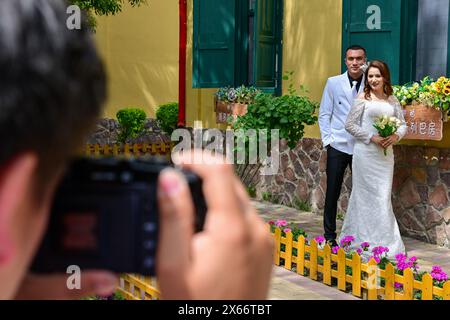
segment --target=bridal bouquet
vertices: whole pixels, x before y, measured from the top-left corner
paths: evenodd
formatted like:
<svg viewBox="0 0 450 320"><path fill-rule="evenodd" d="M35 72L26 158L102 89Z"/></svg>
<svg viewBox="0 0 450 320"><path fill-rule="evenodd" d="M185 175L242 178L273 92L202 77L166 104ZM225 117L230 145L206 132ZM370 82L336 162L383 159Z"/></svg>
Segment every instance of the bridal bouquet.
<svg viewBox="0 0 450 320"><path fill-rule="evenodd" d="M388 137L396 132L399 127L400 127L401 123L401 122L398 118L394 117L389 117L385 115L384 115L375 119L375 121L373 125L377 130L380 136L384 138ZM386 156L387 154L386 149L384 149L384 155Z"/></svg>

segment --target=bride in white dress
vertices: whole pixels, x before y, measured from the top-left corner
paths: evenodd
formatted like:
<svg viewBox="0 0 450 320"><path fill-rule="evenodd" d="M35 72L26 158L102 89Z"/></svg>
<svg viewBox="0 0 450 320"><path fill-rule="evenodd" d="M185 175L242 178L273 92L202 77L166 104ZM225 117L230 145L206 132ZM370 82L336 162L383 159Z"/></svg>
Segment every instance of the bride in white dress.
<svg viewBox="0 0 450 320"><path fill-rule="evenodd" d="M394 157L392 145L400 140L405 134L407 129L400 103L392 94L389 69L385 63L380 61L372 61L366 70L365 91L355 99L345 125L346 130L356 138L352 163L352 191L340 238L350 235L356 237L351 247L356 249L363 242L370 243L369 254L374 246L389 247L388 258L392 259L396 254L405 252L405 248L401 237L396 219L392 209L391 196L394 166ZM381 138L373 125L375 118L383 115L394 116L400 120L401 124L396 133L387 138ZM387 149L387 156L384 155L383 149Z"/></svg>

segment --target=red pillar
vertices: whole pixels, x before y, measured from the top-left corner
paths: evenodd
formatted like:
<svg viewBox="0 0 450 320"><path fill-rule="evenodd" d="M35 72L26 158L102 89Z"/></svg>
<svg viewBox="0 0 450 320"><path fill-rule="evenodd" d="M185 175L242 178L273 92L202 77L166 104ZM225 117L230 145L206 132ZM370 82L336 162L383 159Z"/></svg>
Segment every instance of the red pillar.
<svg viewBox="0 0 450 320"><path fill-rule="evenodd" d="M186 53L187 31L187 0L179 0L179 91L179 95L178 100L179 104L178 127L184 127L186 124Z"/></svg>

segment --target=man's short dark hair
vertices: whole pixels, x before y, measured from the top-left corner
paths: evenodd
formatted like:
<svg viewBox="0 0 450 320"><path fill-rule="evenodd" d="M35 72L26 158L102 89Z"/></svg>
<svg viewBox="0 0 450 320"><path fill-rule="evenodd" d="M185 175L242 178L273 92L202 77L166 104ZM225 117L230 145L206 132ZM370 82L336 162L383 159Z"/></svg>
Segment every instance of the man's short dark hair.
<svg viewBox="0 0 450 320"><path fill-rule="evenodd" d="M363 47L359 45L352 45L348 47L345 52L346 56L347 56L348 51L351 50L361 50L363 51L365 56L367 56L366 51L367 50Z"/></svg>
<svg viewBox="0 0 450 320"><path fill-rule="evenodd" d="M0 166L19 154L28 151L35 152L39 158L38 173L48 180L53 172L64 164L68 157L80 149L83 139L99 114L106 95L106 79L103 66L95 49L91 32L83 16L81 29L70 30L65 23L70 16L66 13L68 5L64 0L14 0L0 2L0 136L2 144L0 148Z"/></svg>

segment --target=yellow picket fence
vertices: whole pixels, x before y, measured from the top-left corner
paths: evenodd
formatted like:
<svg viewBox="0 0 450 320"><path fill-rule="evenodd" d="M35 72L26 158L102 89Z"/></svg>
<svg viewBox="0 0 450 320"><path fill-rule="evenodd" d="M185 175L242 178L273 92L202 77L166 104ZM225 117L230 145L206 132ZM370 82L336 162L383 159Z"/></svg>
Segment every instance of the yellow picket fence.
<svg viewBox="0 0 450 320"><path fill-rule="evenodd" d="M150 277L146 277L141 275L131 274L123 274L120 279L120 286L117 291L127 300L156 300L160 299L160 293L157 287L156 279Z"/></svg>
<svg viewBox="0 0 450 320"><path fill-rule="evenodd" d="M159 155L166 156L169 160L173 146L173 142L160 143L156 143L130 144L126 144L122 145L118 144L107 144L103 145L95 144L86 144L84 151L85 155L104 156L115 156L119 155L132 156L155 155Z"/></svg>
<svg viewBox="0 0 450 320"><path fill-rule="evenodd" d="M292 233L287 233L286 237L282 237L280 228L276 228L273 234L275 245L273 257L275 265L279 266L283 264L284 268L291 271L294 266L297 274L305 276L307 269L312 280L318 281L320 273L324 284L330 286L337 280L337 288L342 291L346 291L351 285L351 293L357 297L363 297L363 288L368 300L376 300L380 299L391 300L414 300L414 290L420 290L423 300L431 300L436 296L450 301L450 280L446 282L442 288L433 285L433 280L430 274L425 274L420 281L415 280L412 269L405 269L402 275L396 274L393 265L388 264L384 270L379 269L374 259L366 263L362 263L361 258L358 254L354 254L351 260L347 258L343 248L339 249L338 254L333 254L328 244L321 250L315 240L311 240L309 246L303 236L298 237L298 241L294 241ZM401 291L395 288L395 282L403 285ZM294 256L294 248L297 252ZM284 244L284 251L281 250ZM351 275L347 271L351 270ZM280 262L283 258L284 263Z"/></svg>

